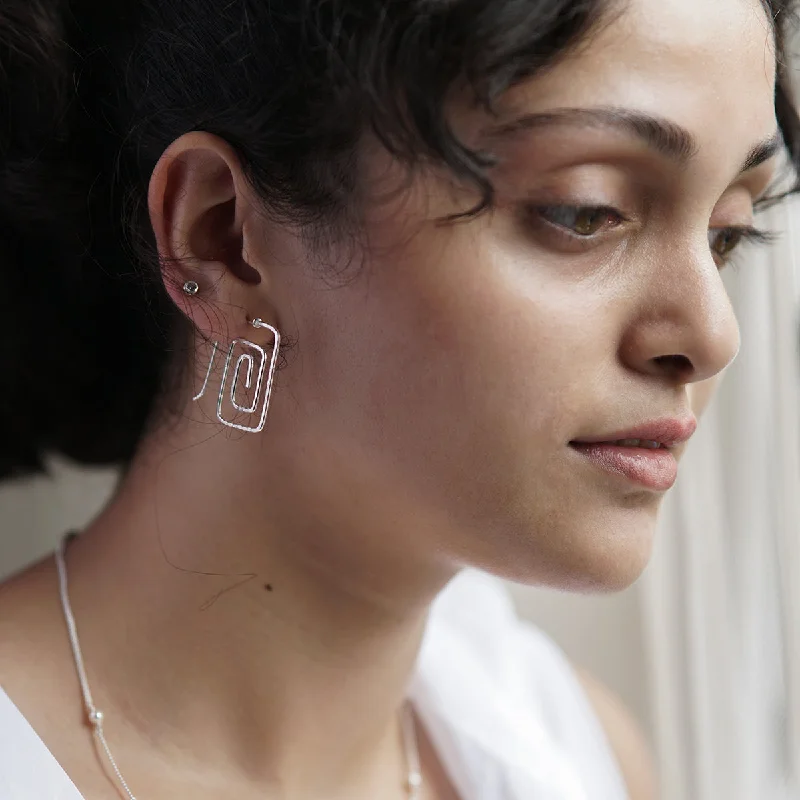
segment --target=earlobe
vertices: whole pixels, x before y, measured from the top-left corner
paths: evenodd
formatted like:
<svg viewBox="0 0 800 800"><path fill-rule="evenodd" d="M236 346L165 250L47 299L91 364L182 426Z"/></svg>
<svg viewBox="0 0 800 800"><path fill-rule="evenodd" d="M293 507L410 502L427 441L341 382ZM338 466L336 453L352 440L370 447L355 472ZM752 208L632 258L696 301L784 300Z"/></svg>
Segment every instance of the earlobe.
<svg viewBox="0 0 800 800"><path fill-rule="evenodd" d="M204 331L210 326L209 312L200 304L189 304L183 288L187 281L196 282L205 300L216 300L220 309L233 301L237 282L253 285L261 282L261 276L243 257L243 223L249 203L247 189L238 158L232 148L220 138L204 132L192 132L177 139L163 154L152 173L148 194L148 206L165 287L175 303ZM194 319L199 312L203 319Z"/></svg>

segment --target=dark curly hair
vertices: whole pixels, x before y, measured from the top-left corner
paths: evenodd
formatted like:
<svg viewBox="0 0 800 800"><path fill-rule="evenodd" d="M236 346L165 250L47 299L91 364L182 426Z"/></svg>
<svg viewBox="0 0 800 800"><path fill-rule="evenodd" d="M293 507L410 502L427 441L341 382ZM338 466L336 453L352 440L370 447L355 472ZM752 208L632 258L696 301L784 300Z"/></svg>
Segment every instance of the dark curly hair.
<svg viewBox="0 0 800 800"><path fill-rule="evenodd" d="M5 326L0 346L0 478L43 470L47 453L60 453L85 464L128 463L170 381L172 354L188 341L189 323L169 299L162 280L145 203L149 176L167 145L187 131L204 130L222 137L235 148L250 180L271 210L303 225L316 235L334 233L346 224L357 197L357 150L364 133L371 132L410 169L422 161L444 164L456 177L475 183L482 199L474 214L492 206L491 155L471 150L457 138L444 115L445 100L456 86L470 89L476 102L491 112L494 100L513 85L547 67L584 40L613 9L609 0L230 0L131 0L91 4L75 0L4 0L0 8L0 318ZM800 123L792 103L786 67L779 67L776 112L792 161L800 162ZM783 63L790 0L763 0L776 28L779 63Z"/></svg>

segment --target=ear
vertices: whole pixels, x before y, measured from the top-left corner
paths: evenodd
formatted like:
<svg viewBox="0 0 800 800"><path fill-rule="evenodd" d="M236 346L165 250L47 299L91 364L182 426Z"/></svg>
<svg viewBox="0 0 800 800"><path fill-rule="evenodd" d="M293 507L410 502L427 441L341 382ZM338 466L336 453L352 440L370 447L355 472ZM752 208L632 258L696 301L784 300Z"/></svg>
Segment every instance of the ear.
<svg viewBox="0 0 800 800"><path fill-rule="evenodd" d="M267 293L269 278L262 264L260 270L247 262L243 234L245 222L258 209L258 202L245 178L237 155L227 142L209 133L197 131L185 134L173 142L158 161L149 182L148 207L157 246L164 284L172 299L207 337L215 339L234 338L244 330L249 319L259 317L277 326ZM184 283L191 280L198 284L200 290L194 297L183 292Z"/></svg>

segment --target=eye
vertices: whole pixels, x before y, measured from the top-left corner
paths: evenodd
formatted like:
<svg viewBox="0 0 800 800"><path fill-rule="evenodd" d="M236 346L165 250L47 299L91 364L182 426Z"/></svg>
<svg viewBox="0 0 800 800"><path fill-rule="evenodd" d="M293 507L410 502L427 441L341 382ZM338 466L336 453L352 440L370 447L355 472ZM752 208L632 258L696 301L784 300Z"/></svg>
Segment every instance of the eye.
<svg viewBox="0 0 800 800"><path fill-rule="evenodd" d="M742 242L749 241L764 244L772 243L776 238L774 233L760 230L750 226L734 226L725 228L709 229L708 234L710 247L713 255L723 265L729 260L731 255L739 246Z"/></svg>
<svg viewBox="0 0 800 800"><path fill-rule="evenodd" d="M709 230L709 242L712 252L722 260L726 260L742 241L744 238L744 230L737 228L727 228L718 230Z"/></svg>
<svg viewBox="0 0 800 800"><path fill-rule="evenodd" d="M610 207L592 206L575 206L559 205L557 206L538 206L534 210L540 217L550 224L566 230L578 237L589 238L599 232L606 227L615 227L625 220L622 215Z"/></svg>

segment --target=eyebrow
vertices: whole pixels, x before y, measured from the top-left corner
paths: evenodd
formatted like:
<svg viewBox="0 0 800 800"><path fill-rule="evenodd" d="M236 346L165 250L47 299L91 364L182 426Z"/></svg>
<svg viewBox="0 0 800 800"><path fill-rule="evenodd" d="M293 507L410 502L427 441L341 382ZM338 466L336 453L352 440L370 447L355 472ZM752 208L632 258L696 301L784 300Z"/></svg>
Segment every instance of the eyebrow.
<svg viewBox="0 0 800 800"><path fill-rule="evenodd" d="M490 140L506 139L525 131L559 125L618 130L643 142L646 146L680 166L684 166L696 156L699 146L696 137L685 128L665 118L629 109L610 107L593 107L589 108L562 108L540 113L525 114L508 121L484 129L483 134ZM745 172L758 166L776 155L783 148L783 138L777 130L772 136L755 144L751 149L741 167L740 172Z"/></svg>

